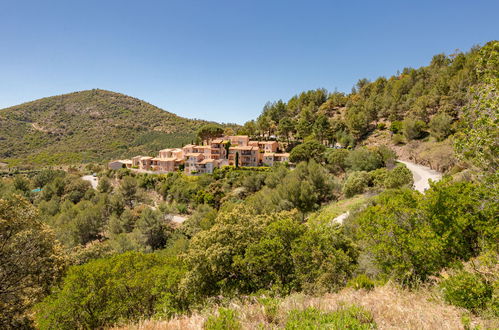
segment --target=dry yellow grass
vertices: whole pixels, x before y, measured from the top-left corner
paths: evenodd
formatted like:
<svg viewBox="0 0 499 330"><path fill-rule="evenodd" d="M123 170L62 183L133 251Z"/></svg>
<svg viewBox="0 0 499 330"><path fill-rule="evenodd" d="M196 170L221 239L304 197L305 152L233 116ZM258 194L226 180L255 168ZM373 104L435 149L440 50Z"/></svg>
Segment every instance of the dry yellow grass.
<svg viewBox="0 0 499 330"><path fill-rule="evenodd" d="M294 309L304 309L308 307L314 307L326 311L332 311L343 305L349 305L354 304L363 307L372 313L379 329L464 329L461 319L465 311L444 303L428 291L422 290L410 292L389 284L382 287L378 287L371 291L345 289L338 293L328 294L318 297L313 297L301 294L294 294L283 299L280 305L278 316L281 326L288 312ZM202 329L209 312L204 313L197 313L189 317L180 317L167 321L159 321L149 320L119 328L125 330L193 329ZM268 324L263 306L255 302L233 303L227 307L231 308L237 311L241 322L244 329L258 329L263 325L266 329L279 328L278 324ZM484 320L477 318L472 318L471 322L472 326L480 325L482 329L499 329L499 323L489 320Z"/></svg>

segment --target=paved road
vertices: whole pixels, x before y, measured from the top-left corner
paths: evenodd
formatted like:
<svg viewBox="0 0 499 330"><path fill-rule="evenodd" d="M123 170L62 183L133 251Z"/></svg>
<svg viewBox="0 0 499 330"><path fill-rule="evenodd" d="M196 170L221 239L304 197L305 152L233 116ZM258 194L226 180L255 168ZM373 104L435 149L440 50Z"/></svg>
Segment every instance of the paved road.
<svg viewBox="0 0 499 330"><path fill-rule="evenodd" d="M402 163L412 172L414 180L414 189L423 193L430 188L429 181L430 179L434 181L438 181L442 178L442 174L428 167L420 165L405 161L398 160L398 162Z"/></svg>
<svg viewBox="0 0 499 330"><path fill-rule="evenodd" d="M80 178L83 180L88 181L92 185L93 189L97 189L98 183L98 178L91 175L86 175Z"/></svg>

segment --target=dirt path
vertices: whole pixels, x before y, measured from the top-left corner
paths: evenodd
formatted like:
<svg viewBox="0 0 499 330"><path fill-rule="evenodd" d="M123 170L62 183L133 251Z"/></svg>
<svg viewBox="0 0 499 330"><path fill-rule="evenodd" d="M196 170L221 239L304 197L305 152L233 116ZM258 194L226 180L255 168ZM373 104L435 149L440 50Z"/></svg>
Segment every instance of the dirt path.
<svg viewBox="0 0 499 330"><path fill-rule="evenodd" d="M423 193L430 188L429 180L438 181L442 178L442 174L428 167L405 161L397 160L399 162L403 164L410 170L413 175L414 183L413 188L419 192ZM342 224L344 219L345 219L349 216L349 212L345 212L332 220L337 223Z"/></svg>
<svg viewBox="0 0 499 330"><path fill-rule="evenodd" d="M414 189L422 193L430 187L429 182L430 179L434 181L438 181L442 178L442 174L428 167L420 165L405 161L397 160L403 164L412 172L414 180Z"/></svg>

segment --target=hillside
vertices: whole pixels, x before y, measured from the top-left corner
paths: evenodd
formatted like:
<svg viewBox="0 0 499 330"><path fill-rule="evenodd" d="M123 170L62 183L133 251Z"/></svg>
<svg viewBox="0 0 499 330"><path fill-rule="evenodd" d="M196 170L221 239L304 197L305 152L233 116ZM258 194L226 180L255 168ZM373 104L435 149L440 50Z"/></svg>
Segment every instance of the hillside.
<svg viewBox="0 0 499 330"><path fill-rule="evenodd" d="M95 89L45 98L0 110L0 160L14 165L25 161L35 164L50 164L98 161L138 154L151 154L162 148L178 146L190 142L194 139L197 128L205 122L200 120L192 120L180 117L133 97L109 91Z"/></svg>

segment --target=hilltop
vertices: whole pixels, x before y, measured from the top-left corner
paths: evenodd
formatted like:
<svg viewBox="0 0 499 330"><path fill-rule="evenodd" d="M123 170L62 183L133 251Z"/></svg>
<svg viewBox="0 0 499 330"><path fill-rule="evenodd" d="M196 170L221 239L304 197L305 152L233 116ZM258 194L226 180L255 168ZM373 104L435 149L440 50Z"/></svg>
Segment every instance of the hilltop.
<svg viewBox="0 0 499 330"><path fill-rule="evenodd" d="M180 146L193 140L196 131L206 121L187 119L173 114L141 100L119 93L98 89L94 89L45 98L0 110L0 159L11 164L29 163L40 164L75 163L104 160L138 154L151 154L162 148Z"/></svg>

